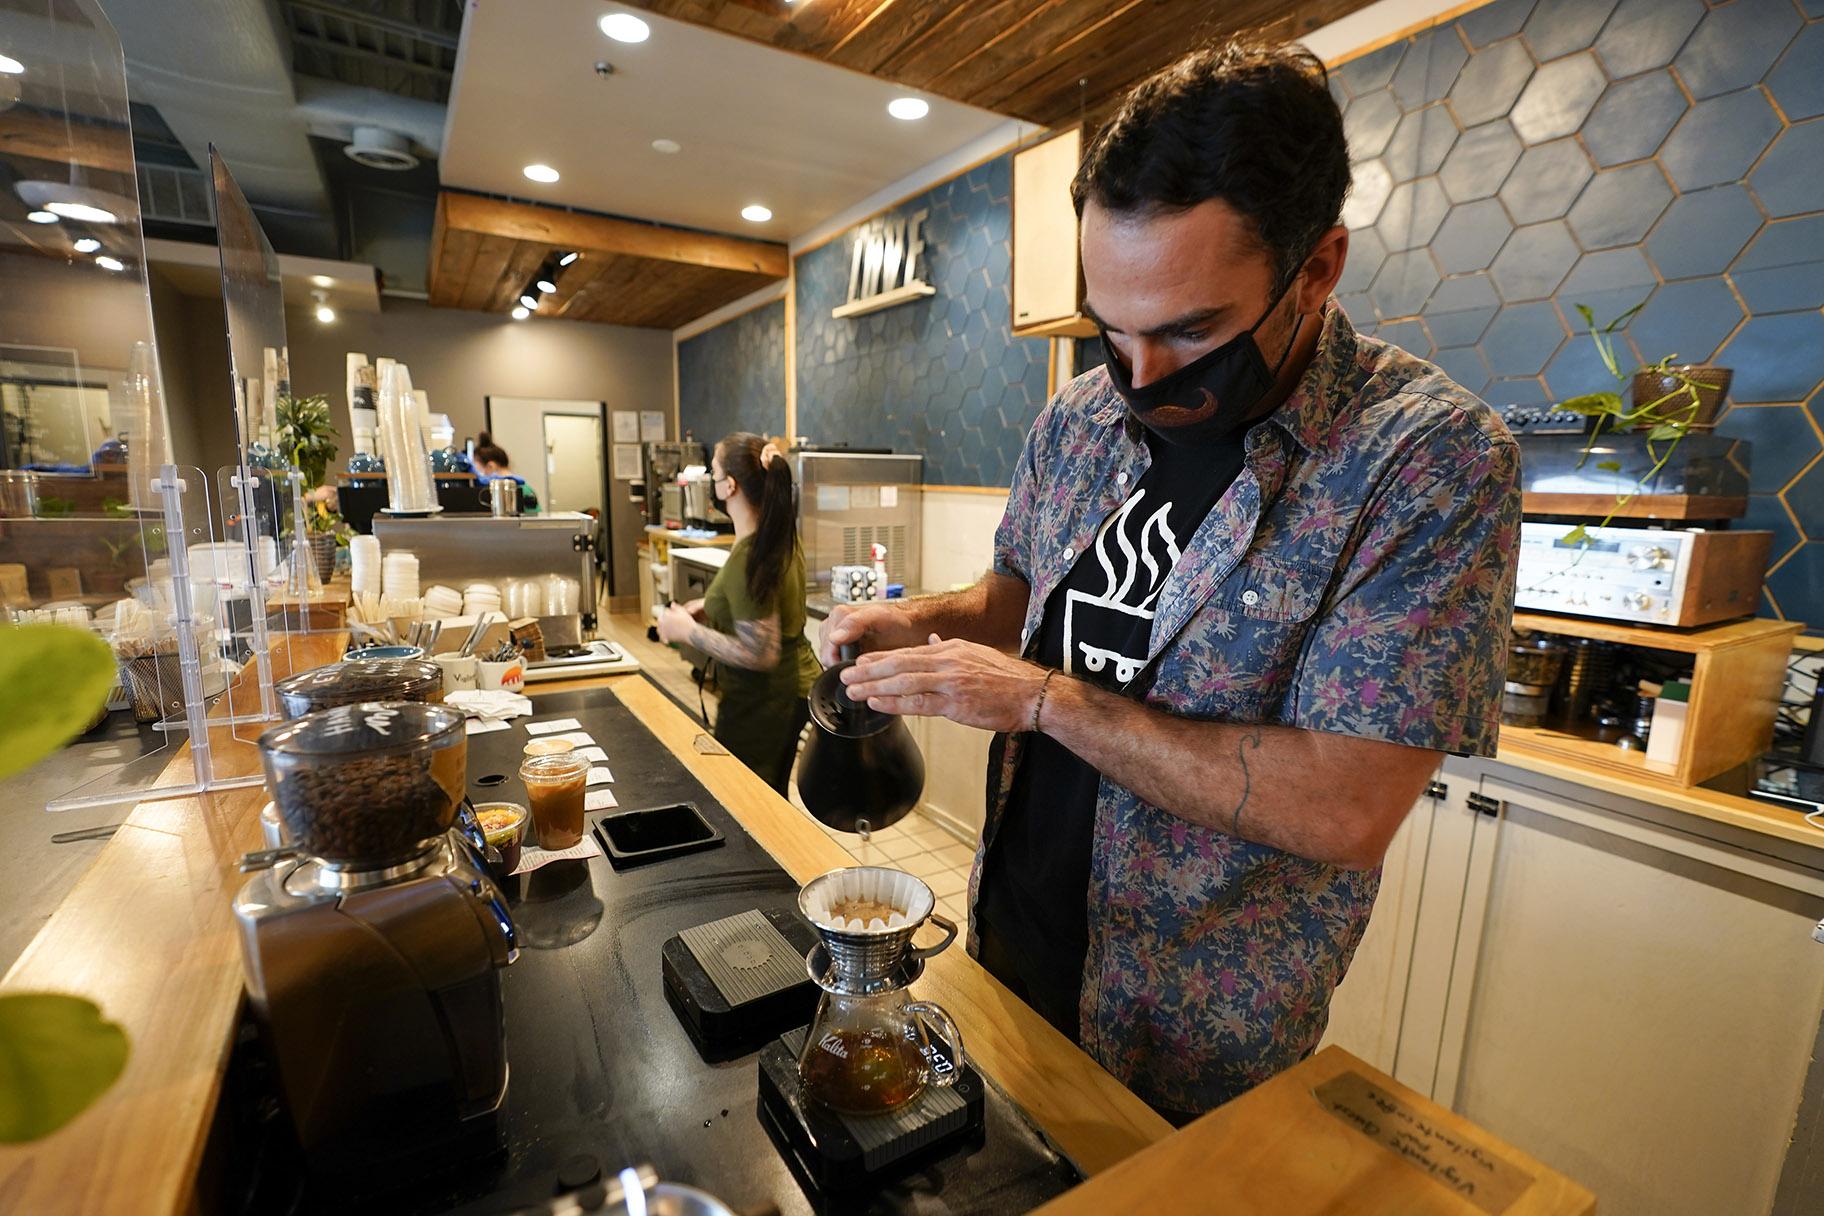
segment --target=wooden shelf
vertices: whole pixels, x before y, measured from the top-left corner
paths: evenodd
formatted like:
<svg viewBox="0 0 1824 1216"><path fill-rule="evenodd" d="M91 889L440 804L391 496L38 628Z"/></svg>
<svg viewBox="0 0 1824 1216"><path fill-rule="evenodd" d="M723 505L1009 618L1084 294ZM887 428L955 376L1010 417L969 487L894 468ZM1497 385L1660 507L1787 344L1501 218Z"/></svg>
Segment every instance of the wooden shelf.
<svg viewBox="0 0 1824 1216"><path fill-rule="evenodd" d="M1779 637L1787 647L1803 628L1801 623L1757 618L1751 618L1688 629L1634 624L1574 616L1516 611L1512 617L1513 628L1617 643L1631 646L1695 654L1729 647L1764 644Z"/></svg>
<svg viewBox="0 0 1824 1216"><path fill-rule="evenodd" d="M1513 618L1513 628L1691 655L1693 671L1684 735L1676 765L1649 762L1643 753L1555 729L1503 726L1499 742L1502 751L1566 761L1604 772L1683 787L1693 786L1765 753L1770 745L1790 653L1803 626L1798 623L1754 618L1691 629L1676 629L1518 611Z"/></svg>
<svg viewBox="0 0 1824 1216"><path fill-rule="evenodd" d="M1637 494L1625 499L1613 493L1593 493L1523 492L1523 512L1528 515L1554 515L1601 519L1607 517L1672 521L1732 519L1745 517L1747 496L1667 494Z"/></svg>

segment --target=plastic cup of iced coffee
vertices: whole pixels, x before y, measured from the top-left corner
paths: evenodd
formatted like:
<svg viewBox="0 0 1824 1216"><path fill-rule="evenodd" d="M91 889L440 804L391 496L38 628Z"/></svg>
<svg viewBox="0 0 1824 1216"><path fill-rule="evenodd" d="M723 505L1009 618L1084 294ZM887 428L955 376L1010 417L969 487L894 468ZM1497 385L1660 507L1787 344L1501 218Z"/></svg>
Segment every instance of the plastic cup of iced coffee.
<svg viewBox="0 0 1824 1216"><path fill-rule="evenodd" d="M579 843L583 830L586 785L590 761L571 752L525 758L518 771L526 790L537 844L546 851L568 849Z"/></svg>

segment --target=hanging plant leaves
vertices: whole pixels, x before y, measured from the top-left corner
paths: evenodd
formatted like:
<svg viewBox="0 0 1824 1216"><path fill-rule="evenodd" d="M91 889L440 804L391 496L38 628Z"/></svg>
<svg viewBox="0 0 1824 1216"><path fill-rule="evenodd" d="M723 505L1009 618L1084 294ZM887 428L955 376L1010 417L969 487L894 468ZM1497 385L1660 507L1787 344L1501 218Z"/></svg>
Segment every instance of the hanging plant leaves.
<svg viewBox="0 0 1824 1216"><path fill-rule="evenodd" d="M117 1080L129 1056L129 1041L122 1027L105 1019L94 1002L71 995L52 993L16 993L0 995L0 1142L15 1143L37 1139L58 1130L85 1109Z"/></svg>
<svg viewBox="0 0 1824 1216"><path fill-rule="evenodd" d="M1572 545L1588 544L1590 540L1585 524L1578 524L1565 534L1561 539L1563 544Z"/></svg>
<svg viewBox="0 0 1824 1216"><path fill-rule="evenodd" d="M22 771L62 746L94 722L114 685L118 668L110 647L91 631L61 624L39 623L0 628L0 779Z"/></svg>
<svg viewBox="0 0 1824 1216"><path fill-rule="evenodd" d="M1621 471L1622 467L1619 461L1613 460L1607 460L1597 463L1595 467L1600 470L1617 473Z"/></svg>

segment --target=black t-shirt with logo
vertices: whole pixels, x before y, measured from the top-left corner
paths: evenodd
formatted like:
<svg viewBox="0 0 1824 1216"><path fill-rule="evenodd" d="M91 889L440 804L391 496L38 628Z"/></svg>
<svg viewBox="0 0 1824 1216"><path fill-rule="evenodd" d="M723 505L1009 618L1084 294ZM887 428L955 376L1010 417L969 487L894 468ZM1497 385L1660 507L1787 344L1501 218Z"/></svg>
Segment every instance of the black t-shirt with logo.
<svg viewBox="0 0 1824 1216"><path fill-rule="evenodd" d="M1077 1038L1079 992L1088 944L1090 864L1099 772L1047 735L1028 736L1002 819L988 853L978 895L976 925L984 964L1065 1034ZM1246 426L1212 446L1181 446L1147 435L1153 461L1124 504L1108 520L1045 605L1035 658L1043 664L1104 687L1119 688L1139 675L1146 662L1154 613L1167 577L1208 513L1234 481L1244 464Z"/></svg>

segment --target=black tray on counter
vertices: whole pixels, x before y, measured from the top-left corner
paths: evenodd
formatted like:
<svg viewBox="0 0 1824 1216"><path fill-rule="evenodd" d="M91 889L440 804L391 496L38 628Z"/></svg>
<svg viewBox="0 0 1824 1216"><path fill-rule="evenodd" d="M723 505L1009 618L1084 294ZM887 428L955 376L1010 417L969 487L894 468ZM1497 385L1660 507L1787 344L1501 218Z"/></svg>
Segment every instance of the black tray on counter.
<svg viewBox="0 0 1824 1216"><path fill-rule="evenodd" d="M1081 1180L993 1085L983 1085L983 1138L877 1190L831 1200L807 1190L762 1124L758 1111L759 1061L753 1054L718 1063L705 1058L670 1001L661 969L665 943L686 929L757 908L776 925L795 919L798 886L684 767L607 689L539 695L533 720L573 716L608 753L618 800L639 807L692 802L723 845L619 871L605 857L555 863L502 884L520 932L521 957L502 972L510 1078L493 1153L466 1151L448 1176L409 1182L381 1209L389 1214L445 1213L482 1216L543 1204L592 1160L608 1178L627 1165L650 1163L661 1179L701 1187L739 1211L775 1206L785 1216L833 1210L849 1213L1001 1213L1030 1210ZM469 737L470 793L489 799L525 799L518 777L481 787L476 779L517 772L527 733L522 718L509 729ZM346 1196L311 1194L283 1209L300 1213L353 1212ZM263 1190L248 1211L267 1211L280 1188Z"/></svg>

